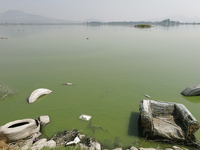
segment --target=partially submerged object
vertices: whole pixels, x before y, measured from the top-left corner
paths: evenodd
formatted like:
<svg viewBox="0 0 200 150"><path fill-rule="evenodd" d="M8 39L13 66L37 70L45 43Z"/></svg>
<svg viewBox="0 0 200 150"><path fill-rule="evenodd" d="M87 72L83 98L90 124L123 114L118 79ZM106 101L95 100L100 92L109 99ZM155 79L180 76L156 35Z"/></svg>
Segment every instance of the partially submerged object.
<svg viewBox="0 0 200 150"><path fill-rule="evenodd" d="M0 85L0 99L2 99L15 93L15 91L13 89L6 85Z"/></svg>
<svg viewBox="0 0 200 150"><path fill-rule="evenodd" d="M28 102L31 103L35 102L39 97L43 95L50 94L52 91L48 89L44 88L40 88L35 90L31 93L31 94L28 99Z"/></svg>
<svg viewBox="0 0 200 150"><path fill-rule="evenodd" d="M200 95L200 85L193 85L188 87L180 93L183 95L186 96L195 96Z"/></svg>
<svg viewBox="0 0 200 150"><path fill-rule="evenodd" d="M145 97L150 98L150 96L146 94L144 94Z"/></svg>
<svg viewBox="0 0 200 150"><path fill-rule="evenodd" d="M89 121L90 120L92 116L82 114L79 118L83 120Z"/></svg>
<svg viewBox="0 0 200 150"><path fill-rule="evenodd" d="M72 83L65 83L62 85L75 85Z"/></svg>
<svg viewBox="0 0 200 150"><path fill-rule="evenodd" d="M163 102L152 100L142 100L140 103L140 111L142 128L143 136L153 139L156 139L161 141L176 142L180 142L190 146L199 146L196 142L195 132L199 129L200 125L199 123L185 106L177 103Z"/></svg>
<svg viewBox="0 0 200 150"><path fill-rule="evenodd" d="M15 141L17 141L23 139L32 135L35 133L39 132L40 128L40 124L38 120L36 119L25 119L21 120L18 120L10 122L0 127L0 133L2 133L7 136L10 142Z"/></svg>

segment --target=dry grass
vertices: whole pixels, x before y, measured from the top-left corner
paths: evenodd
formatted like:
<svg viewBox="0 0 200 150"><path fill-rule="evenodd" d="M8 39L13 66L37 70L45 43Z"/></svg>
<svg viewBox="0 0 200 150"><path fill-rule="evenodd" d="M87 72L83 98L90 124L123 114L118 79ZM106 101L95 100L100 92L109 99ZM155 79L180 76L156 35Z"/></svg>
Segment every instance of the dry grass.
<svg viewBox="0 0 200 150"><path fill-rule="evenodd" d="M0 99L2 99L6 97L15 93L13 89L6 85L0 85Z"/></svg>
<svg viewBox="0 0 200 150"><path fill-rule="evenodd" d="M1 133L0 134L0 150L16 150L13 148L8 146L7 144L9 141L6 135L5 135Z"/></svg>

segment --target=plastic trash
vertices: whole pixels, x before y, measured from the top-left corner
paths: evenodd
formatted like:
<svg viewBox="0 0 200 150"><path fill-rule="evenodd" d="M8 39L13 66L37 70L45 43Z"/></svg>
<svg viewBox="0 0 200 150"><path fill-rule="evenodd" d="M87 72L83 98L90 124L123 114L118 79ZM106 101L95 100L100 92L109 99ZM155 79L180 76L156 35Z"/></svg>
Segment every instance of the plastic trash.
<svg viewBox="0 0 200 150"><path fill-rule="evenodd" d="M79 118L83 120L89 121L90 120L92 116L82 114Z"/></svg>
<svg viewBox="0 0 200 150"><path fill-rule="evenodd" d="M66 144L67 145L76 144L80 142L81 140L77 137L73 140L75 141L71 141Z"/></svg>

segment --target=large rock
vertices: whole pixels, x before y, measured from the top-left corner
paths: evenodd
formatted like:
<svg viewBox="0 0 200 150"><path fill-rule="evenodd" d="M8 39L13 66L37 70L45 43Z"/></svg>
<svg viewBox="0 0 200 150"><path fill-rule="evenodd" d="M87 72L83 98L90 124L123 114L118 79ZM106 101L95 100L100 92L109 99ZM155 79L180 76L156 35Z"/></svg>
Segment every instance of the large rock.
<svg viewBox="0 0 200 150"><path fill-rule="evenodd" d="M50 121L50 119L48 115L42 115L44 116L39 116L39 118L38 118L40 121L41 126L46 126Z"/></svg>
<svg viewBox="0 0 200 150"><path fill-rule="evenodd" d="M95 141L91 142L91 144L90 149L97 150L101 150L101 144L99 142Z"/></svg>
<svg viewBox="0 0 200 150"><path fill-rule="evenodd" d="M47 140L46 138L43 138L35 142L32 146L33 148L33 146L37 146L43 144L44 144L48 141Z"/></svg>
<svg viewBox="0 0 200 150"><path fill-rule="evenodd" d="M8 144L12 147L14 147L21 150L26 150L31 147L33 143L41 134L42 133L38 132L36 133L35 133L32 135L22 140L16 141Z"/></svg>
<svg viewBox="0 0 200 150"><path fill-rule="evenodd" d="M195 96L200 95L200 85L193 85L188 87L180 93L183 95L186 96Z"/></svg>
<svg viewBox="0 0 200 150"><path fill-rule="evenodd" d="M55 148L56 146L56 142L53 140L49 140L51 141L48 141L44 143L38 144L32 147L31 146L31 150L39 150L43 148L44 147Z"/></svg>

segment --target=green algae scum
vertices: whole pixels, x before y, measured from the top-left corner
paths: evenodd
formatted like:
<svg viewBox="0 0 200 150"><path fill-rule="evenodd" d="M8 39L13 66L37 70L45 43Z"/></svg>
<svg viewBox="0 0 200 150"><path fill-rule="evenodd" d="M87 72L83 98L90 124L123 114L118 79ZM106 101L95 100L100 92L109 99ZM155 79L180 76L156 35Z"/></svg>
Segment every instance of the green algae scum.
<svg viewBox="0 0 200 150"><path fill-rule="evenodd" d="M199 38L200 26L182 26L166 27L156 26L152 28L144 30L122 26L87 26L41 25L3 26L0 26L0 37L7 37L7 39L0 39L0 85L7 85L16 91L15 93L4 98L0 99L0 126L15 120L29 118L37 118L42 115L49 115L51 122L47 126L42 128L42 137L50 137L60 131L76 129L83 133L96 139L102 143L107 148L135 146L150 147L165 146L166 144L151 142L141 137L141 125L139 119L139 102L143 99L147 99L144 94L150 95L152 100L181 103L185 105L197 120L200 121L199 106L200 108L200 96L184 97L179 93L187 87L199 83L200 69L199 70L200 58L199 60L200 53L199 49L200 45ZM29 96L34 90L39 88L46 88L52 90L52 93L42 96L33 103L29 104L27 100ZM93 116L89 121L78 119L82 114ZM196 138L200 141L200 131L196 131ZM73 83L72 86L62 84Z"/></svg>

